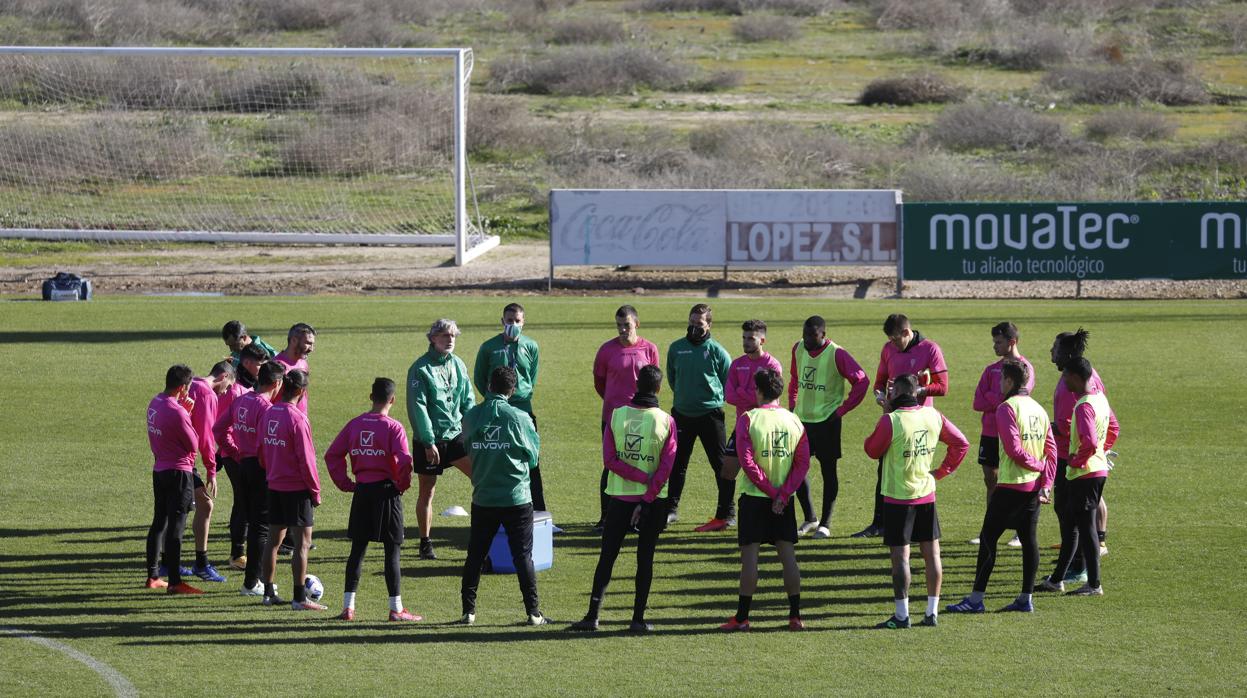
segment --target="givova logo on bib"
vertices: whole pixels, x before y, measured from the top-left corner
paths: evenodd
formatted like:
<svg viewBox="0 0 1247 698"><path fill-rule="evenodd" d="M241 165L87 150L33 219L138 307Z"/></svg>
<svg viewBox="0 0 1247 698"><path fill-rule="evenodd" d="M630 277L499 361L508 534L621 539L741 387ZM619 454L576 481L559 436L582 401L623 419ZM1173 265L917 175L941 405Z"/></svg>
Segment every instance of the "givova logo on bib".
<svg viewBox="0 0 1247 698"><path fill-rule="evenodd" d="M1022 433L1021 437L1023 441L1044 440L1047 435L1042 432L1043 418L1037 415L1029 416L1029 428Z"/></svg>
<svg viewBox="0 0 1247 698"><path fill-rule="evenodd" d="M511 447L510 443L502 440L504 436L501 430L501 425L486 425L480 431L484 441L472 441L471 448L475 450L507 450Z"/></svg>
<svg viewBox="0 0 1247 698"><path fill-rule="evenodd" d="M929 430L924 429L915 431L913 436L909 444L909 448L905 450L903 454L905 458L924 456L934 454L935 449L929 445L928 441L929 437Z"/></svg>
<svg viewBox="0 0 1247 698"><path fill-rule="evenodd" d="M826 391L826 386L815 382L817 375L817 367L813 366L804 366L802 372L802 378L800 386L804 390L822 391Z"/></svg>
<svg viewBox="0 0 1247 698"><path fill-rule="evenodd" d="M769 437L767 447L760 452L761 457L774 457L783 458L791 456L792 452L789 447L789 432L782 430L774 430Z"/></svg>

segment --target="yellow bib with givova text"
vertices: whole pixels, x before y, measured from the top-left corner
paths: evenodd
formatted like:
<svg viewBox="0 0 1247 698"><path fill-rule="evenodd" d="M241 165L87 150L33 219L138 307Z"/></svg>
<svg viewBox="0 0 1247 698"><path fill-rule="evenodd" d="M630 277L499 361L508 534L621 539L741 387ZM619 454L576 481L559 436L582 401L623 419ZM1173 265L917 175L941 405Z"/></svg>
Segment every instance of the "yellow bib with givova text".
<svg viewBox="0 0 1247 698"><path fill-rule="evenodd" d="M796 374L793 378L797 384L797 397L795 407L795 412L802 422L817 423L827 420L844 401L847 381L841 376L836 366L835 357L839 347L832 341L817 357L812 357L801 342L796 345Z"/></svg>
<svg viewBox="0 0 1247 698"><path fill-rule="evenodd" d="M898 410L891 413L892 442L883 460L881 492L884 496L901 500L911 500L924 497L934 492L936 485L935 479L931 472L937 445L942 429L942 418L939 412L931 407L922 407L916 410Z"/></svg>
<svg viewBox="0 0 1247 698"><path fill-rule="evenodd" d="M1081 444L1087 441L1094 440L1096 452L1089 458L1086 469L1066 468L1066 480L1083 478L1108 469L1107 458L1104 447L1107 435L1111 410L1106 397L1103 393L1087 394L1077 401L1074 410L1076 415L1079 406L1086 403L1093 407L1095 414L1095 434L1080 434L1076 419L1071 419L1070 457L1074 456L1080 449Z"/></svg>
<svg viewBox="0 0 1247 698"><path fill-rule="evenodd" d="M1023 450L1042 463L1044 459L1044 452L1046 437L1049 431L1050 421L1045 409L1036 401L1028 396L1016 395L1004 401L1013 412L1018 428ZM1006 455L1003 445L1003 435L1001 435L1001 445L998 446L999 464L998 482L1002 484L1022 484L1036 481L1041 473L1028 470L1020 466Z"/></svg>
<svg viewBox="0 0 1247 698"><path fill-rule="evenodd" d="M610 420L615 443L616 457L623 462L639 469L652 476L658 468L662 451L670 433L670 419L668 414L658 408L636 408L628 405L615 409ZM612 472L608 472L606 494L610 496L643 496L648 488L648 484L627 480ZM667 487L665 483L657 497L663 498L667 497Z"/></svg>
<svg viewBox="0 0 1247 698"><path fill-rule="evenodd" d="M753 458L766 476L770 484L777 489L783 486L792 468L796 450L804 431L801 421L794 413L782 408L756 408L746 413L750 421L749 433L752 444ZM768 497L745 474L743 470L738 474L742 494L760 497Z"/></svg>

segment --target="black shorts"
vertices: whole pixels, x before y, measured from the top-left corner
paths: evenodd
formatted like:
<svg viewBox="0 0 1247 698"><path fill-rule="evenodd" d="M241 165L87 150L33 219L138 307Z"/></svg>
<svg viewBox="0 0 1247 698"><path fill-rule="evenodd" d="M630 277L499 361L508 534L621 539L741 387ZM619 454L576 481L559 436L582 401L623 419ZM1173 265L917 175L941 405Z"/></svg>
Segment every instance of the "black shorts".
<svg viewBox="0 0 1247 698"><path fill-rule="evenodd" d="M419 475L428 475L435 476L439 475L448 468L453 467L452 463L468 455L463 432L445 441L440 441L435 444L440 460L439 465L431 465L428 461L425 451L425 445L419 442L413 443L413 472Z"/></svg>
<svg viewBox="0 0 1247 698"><path fill-rule="evenodd" d="M305 490L290 492L283 492L270 489L268 493L268 521L270 526L282 528L289 527L308 527L313 526L313 501L311 493Z"/></svg>
<svg viewBox="0 0 1247 698"><path fill-rule="evenodd" d="M724 456L728 456L737 457L738 455L736 449L736 434L735 429L732 429L729 434L723 453Z"/></svg>
<svg viewBox="0 0 1247 698"><path fill-rule="evenodd" d="M999 456L999 438L983 435L980 439L978 455L978 462L981 466L994 469L998 469L1000 465Z"/></svg>
<svg viewBox="0 0 1247 698"><path fill-rule="evenodd" d="M199 489L205 487L205 482L200 476L197 470L192 470L193 482L193 489Z"/></svg>
<svg viewBox="0 0 1247 698"><path fill-rule="evenodd" d="M348 537L355 542L369 541L376 542L402 543L405 538L403 505L401 495L392 481L387 480L379 482L358 484L352 498L348 527Z"/></svg>
<svg viewBox="0 0 1247 698"><path fill-rule="evenodd" d="M1068 513L1073 514L1097 509L1101 500L1106 477L1084 477L1066 481L1063 509Z"/></svg>
<svg viewBox="0 0 1247 698"><path fill-rule="evenodd" d="M170 516L177 516L193 510L193 496L192 473L180 470L167 470L163 471L153 471L153 494L158 508L163 506L165 512Z"/></svg>
<svg viewBox="0 0 1247 698"><path fill-rule="evenodd" d="M803 422L812 457L819 459L820 463L836 461L842 456L841 441L842 420L834 415L821 422L815 423Z"/></svg>
<svg viewBox="0 0 1247 698"><path fill-rule="evenodd" d="M935 503L931 502L917 505L907 505L883 502L884 529L884 544L891 547L938 540L941 535Z"/></svg>
<svg viewBox="0 0 1247 698"><path fill-rule="evenodd" d="M739 499L737 513L738 544L742 546L757 543L765 543L774 544L780 541L786 541L795 544L798 540L795 507L791 498L782 514L775 514L772 509L772 498L749 495L742 495Z"/></svg>

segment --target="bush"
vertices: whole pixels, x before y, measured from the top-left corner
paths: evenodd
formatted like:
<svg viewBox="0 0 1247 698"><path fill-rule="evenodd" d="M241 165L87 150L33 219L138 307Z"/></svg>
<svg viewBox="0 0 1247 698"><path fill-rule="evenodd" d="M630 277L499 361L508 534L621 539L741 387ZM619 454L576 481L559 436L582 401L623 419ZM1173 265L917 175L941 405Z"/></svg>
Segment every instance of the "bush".
<svg viewBox="0 0 1247 698"><path fill-rule="evenodd" d="M842 2L835 0L641 0L634 5L636 10L652 12L708 12L732 15L742 15L752 11L764 10L779 14L798 16L816 16L844 6Z"/></svg>
<svg viewBox="0 0 1247 698"><path fill-rule="evenodd" d="M488 85L491 90L535 94L588 95L626 94L641 89L711 91L727 88L739 83L739 75L732 73L703 73L693 65L676 61L648 49L630 46L614 47L573 47L533 61L523 56L504 58L491 67Z"/></svg>
<svg viewBox="0 0 1247 698"><path fill-rule="evenodd" d="M562 45L581 44L609 44L624 41L628 35L626 28L620 22L604 17L584 17L565 20L555 23L551 29L550 43Z"/></svg>
<svg viewBox="0 0 1247 698"><path fill-rule="evenodd" d="M788 40L796 39L800 34L800 27L799 23L787 17L771 15L747 15L736 20L732 27L733 34L739 39L746 42L758 42Z"/></svg>
<svg viewBox="0 0 1247 698"><path fill-rule="evenodd" d="M984 44L974 44L958 46L946 55L947 59L956 62L985 64L1014 70L1037 70L1048 66L1065 63L1088 53L1094 38L1094 32L1088 28L1066 28L1042 24L1030 23L1023 27L1015 27L991 33Z"/></svg>
<svg viewBox="0 0 1247 698"><path fill-rule="evenodd" d="M872 4L872 13L877 27L884 30L941 29L945 30L959 27L967 20L960 4L954 0L875 0Z"/></svg>
<svg viewBox="0 0 1247 698"><path fill-rule="evenodd" d="M953 84L938 75L930 73L922 73L890 78L877 79L868 84L859 98L859 103L868 106L887 104L905 106L923 103L943 103L960 101L968 93L965 88Z"/></svg>
<svg viewBox="0 0 1247 698"><path fill-rule="evenodd" d="M279 151L282 173L291 176L355 176L379 173L400 174L448 166L452 147L449 138L430 138L426 121L399 113L375 112L366 115L350 117L326 117L309 124L300 122L283 135Z"/></svg>
<svg viewBox="0 0 1247 698"><path fill-rule="evenodd" d="M0 182L30 186L77 185L83 183L113 181L149 181L222 173L224 159L220 150L212 143L206 130L199 124L184 122L122 120L111 117L91 117L68 124L52 124L21 122L10 123L0 130L0 152L5 153L5 167L0 170Z"/></svg>
<svg viewBox="0 0 1247 698"><path fill-rule="evenodd" d="M913 160L903 167L895 182L884 182L882 186L896 186L904 191L906 202L932 201L996 201L1063 200L1080 197L1059 179L1048 177L1022 177L1006 170L996 164L943 154L931 154Z"/></svg>
<svg viewBox="0 0 1247 698"><path fill-rule="evenodd" d="M415 32L403 25L381 15L361 13L345 21L335 32L335 44L344 47L413 47L428 46L435 42L430 35Z"/></svg>
<svg viewBox="0 0 1247 698"><path fill-rule="evenodd" d="M1042 116L1024 108L1005 104L973 103L946 108L936 119L929 129L930 138L936 143L951 150L1006 149L1019 151L1035 148L1050 148L1067 141L1059 121Z"/></svg>
<svg viewBox="0 0 1247 698"><path fill-rule="evenodd" d="M1164 115L1146 111L1119 109L1099 113L1088 119L1085 125L1085 132L1088 138L1101 141L1117 137L1131 138L1141 140L1160 140L1172 136L1176 130L1176 125Z"/></svg>
<svg viewBox="0 0 1247 698"><path fill-rule="evenodd" d="M1073 101L1081 103L1101 104L1156 102L1171 106L1209 103L1210 97L1204 84L1183 64L1173 61L1165 61L1102 67L1066 67L1051 71L1043 79L1044 85L1068 93Z"/></svg>
<svg viewBox="0 0 1247 698"><path fill-rule="evenodd" d="M301 31L318 30L337 26L355 14L356 10L351 3L340 0L255 0L250 9L254 13L257 27L272 31Z"/></svg>

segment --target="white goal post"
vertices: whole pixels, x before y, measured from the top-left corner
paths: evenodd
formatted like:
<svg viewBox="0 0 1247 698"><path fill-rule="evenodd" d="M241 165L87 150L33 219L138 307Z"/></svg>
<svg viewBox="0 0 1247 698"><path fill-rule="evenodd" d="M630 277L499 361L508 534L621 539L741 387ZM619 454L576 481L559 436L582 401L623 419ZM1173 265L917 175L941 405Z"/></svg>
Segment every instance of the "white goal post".
<svg viewBox="0 0 1247 698"><path fill-rule="evenodd" d="M453 245L458 266L499 245L499 237L487 234L477 206L467 159L467 97L474 56L470 48L395 48L59 47L0 46L0 237L72 240L204 241L251 243Z"/></svg>

